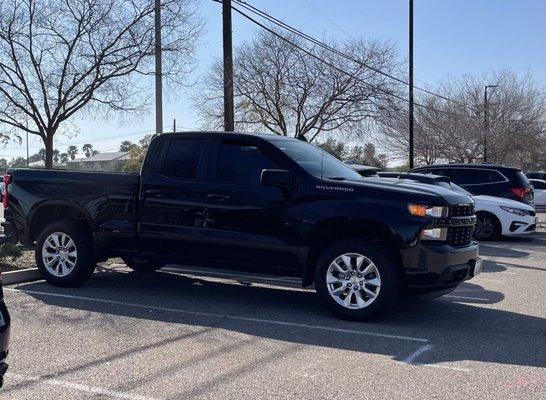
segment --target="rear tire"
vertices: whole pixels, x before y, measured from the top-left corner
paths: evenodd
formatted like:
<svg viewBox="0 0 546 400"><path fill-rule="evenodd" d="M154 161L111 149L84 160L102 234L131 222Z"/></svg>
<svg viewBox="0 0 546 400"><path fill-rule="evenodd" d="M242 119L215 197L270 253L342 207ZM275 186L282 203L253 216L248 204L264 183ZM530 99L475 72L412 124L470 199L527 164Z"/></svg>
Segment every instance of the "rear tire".
<svg viewBox="0 0 546 400"><path fill-rule="evenodd" d="M380 242L376 242L364 239L349 239L338 242L327 248L320 258L315 273L315 288L322 302L336 315L345 319L363 321L374 319L385 313L397 301L400 290L400 277L399 260Z"/></svg>
<svg viewBox="0 0 546 400"><path fill-rule="evenodd" d="M165 264L154 262L149 261L144 259L140 259L137 257L129 256L121 257L125 264L135 272L140 273L151 273L156 271L163 267Z"/></svg>
<svg viewBox="0 0 546 400"><path fill-rule="evenodd" d="M89 279L95 270L96 263L93 250L92 241L88 231L83 225L70 220L63 220L54 222L47 226L38 237L35 252L35 257L38 268L43 278L48 282L56 286L79 286Z"/></svg>
<svg viewBox="0 0 546 400"><path fill-rule="evenodd" d="M493 214L486 212L478 212L476 215L477 219L476 224L473 235L476 240L483 241L492 241L500 238L501 236L502 230L500 222Z"/></svg>

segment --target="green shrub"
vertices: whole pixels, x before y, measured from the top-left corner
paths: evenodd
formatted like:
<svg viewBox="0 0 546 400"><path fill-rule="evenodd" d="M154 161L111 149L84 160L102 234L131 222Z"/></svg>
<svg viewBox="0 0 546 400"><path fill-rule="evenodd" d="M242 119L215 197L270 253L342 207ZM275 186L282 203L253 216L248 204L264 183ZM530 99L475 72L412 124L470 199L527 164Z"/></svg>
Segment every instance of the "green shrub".
<svg viewBox="0 0 546 400"><path fill-rule="evenodd" d="M0 261L5 261L9 259L14 260L22 256L22 251L20 246L16 244L10 243L6 243L4 244L0 244Z"/></svg>

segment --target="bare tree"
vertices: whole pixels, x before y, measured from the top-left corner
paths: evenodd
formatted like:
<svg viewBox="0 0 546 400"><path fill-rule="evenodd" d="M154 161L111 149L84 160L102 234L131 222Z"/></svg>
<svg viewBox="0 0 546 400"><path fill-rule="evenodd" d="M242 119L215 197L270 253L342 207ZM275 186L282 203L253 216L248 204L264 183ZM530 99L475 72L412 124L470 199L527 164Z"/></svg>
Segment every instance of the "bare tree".
<svg viewBox="0 0 546 400"><path fill-rule="evenodd" d="M236 49L234 56L234 87L236 123L238 129L263 130L286 136L302 136L311 142L323 132L348 131L377 117L382 108L391 106L392 98L389 94L397 90L392 81L362 64L396 74L399 66L396 54L392 46L384 42L356 40L341 44L333 42L329 44L362 63L356 63L319 47L307 47L308 51L317 55L318 59L294 47L290 42L306 49L301 39L293 35L282 34L285 40L269 32L259 31L251 41L244 43ZM223 84L222 65L218 59L212 66L195 98L195 103L204 125L213 129L222 129L223 114L222 99Z"/></svg>
<svg viewBox="0 0 546 400"><path fill-rule="evenodd" d="M147 92L145 82L137 76L153 74L154 37L154 0L0 0L0 131L5 139L25 131L37 135L43 140L46 151L45 166L51 168L54 136L66 121L78 112L96 107L125 113L140 111L147 105ZM165 78L171 83L179 83L191 64L193 51L202 26L194 11L194 0L162 0L163 53Z"/></svg>
<svg viewBox="0 0 546 400"><path fill-rule="evenodd" d="M468 76L447 79L434 88L435 92L453 100L448 102L430 94L421 96L417 101L425 107L417 106L415 110L415 153L418 164L432 164L439 161L478 162L483 159L484 139L487 134L487 157L490 162L515 165L525 169L546 167L545 157L546 151L546 96L544 90L535 83L530 75L519 77L509 70L489 74L479 78ZM401 113L386 113L379 128L382 134L382 146L386 148L399 159L406 159L408 152L408 119L406 111ZM484 85L493 83L499 86L491 95L488 110L489 129L487 133L484 119Z"/></svg>

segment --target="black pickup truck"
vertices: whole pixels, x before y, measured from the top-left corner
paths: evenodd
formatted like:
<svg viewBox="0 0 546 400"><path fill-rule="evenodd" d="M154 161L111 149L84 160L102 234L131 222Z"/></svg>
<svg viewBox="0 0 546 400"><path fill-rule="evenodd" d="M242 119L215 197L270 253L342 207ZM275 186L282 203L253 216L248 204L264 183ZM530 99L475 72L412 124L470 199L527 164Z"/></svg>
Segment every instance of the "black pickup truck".
<svg viewBox="0 0 546 400"><path fill-rule="evenodd" d="M304 287L313 284L322 300L339 316L354 319L368 319L379 315L393 303L402 291L443 295L481 271L477 244L471 239L475 220L473 202L468 196L439 188L429 190L404 184L364 180L351 168L317 147L299 140L270 135L193 132L161 135L152 140L140 174L97 173L44 170L10 169L4 179L5 239L36 246L36 262L45 279L55 285L79 285L91 277L97 262L119 256L136 272L155 271L167 263L205 266L300 276Z"/></svg>

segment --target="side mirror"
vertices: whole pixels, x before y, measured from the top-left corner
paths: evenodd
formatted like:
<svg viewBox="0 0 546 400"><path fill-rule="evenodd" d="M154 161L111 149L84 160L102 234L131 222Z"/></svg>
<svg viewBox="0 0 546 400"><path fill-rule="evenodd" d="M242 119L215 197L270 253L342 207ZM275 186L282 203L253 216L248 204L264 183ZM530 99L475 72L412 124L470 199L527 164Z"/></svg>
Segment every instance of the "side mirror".
<svg viewBox="0 0 546 400"><path fill-rule="evenodd" d="M263 169L261 175L260 181L261 185L277 187L283 189L290 189L295 185L296 181L295 177L293 173L287 170L275 169Z"/></svg>

